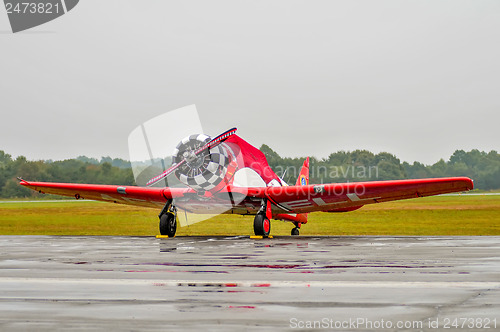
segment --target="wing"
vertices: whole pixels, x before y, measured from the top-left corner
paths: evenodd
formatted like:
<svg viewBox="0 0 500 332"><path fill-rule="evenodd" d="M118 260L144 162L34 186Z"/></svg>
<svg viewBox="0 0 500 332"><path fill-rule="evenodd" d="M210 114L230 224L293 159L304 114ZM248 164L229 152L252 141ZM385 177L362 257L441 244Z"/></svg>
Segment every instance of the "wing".
<svg viewBox="0 0 500 332"><path fill-rule="evenodd" d="M472 180L465 177L457 177L453 178L443 178L408 180L384 181L321 184L315 185L257 188L249 188L247 196L257 198L268 198L278 209L291 213L304 213L320 211L340 212L354 210L366 204L376 203L456 192L470 190L474 187Z"/></svg>
<svg viewBox="0 0 500 332"><path fill-rule="evenodd" d="M322 211L338 212L354 210L366 204L428 196L470 190L474 187L471 179L464 177L457 178L446 178L407 180L324 184L301 186L242 188L231 186L230 191L232 195L239 194L246 196L245 200L260 206L259 199L265 198L270 200L277 208L276 212L303 213ZM31 189L44 193L80 198L155 208L162 207L168 199L185 197L195 192L191 189L103 185L62 183L32 182L21 180L20 184Z"/></svg>
<svg viewBox="0 0 500 332"><path fill-rule="evenodd" d="M33 182L21 180L20 184L33 190L43 193L74 197L78 199L84 199L95 200L147 207L162 208L167 200L176 197L181 197L190 189L174 188L166 188L127 186L101 185L87 184L60 183L38 182Z"/></svg>

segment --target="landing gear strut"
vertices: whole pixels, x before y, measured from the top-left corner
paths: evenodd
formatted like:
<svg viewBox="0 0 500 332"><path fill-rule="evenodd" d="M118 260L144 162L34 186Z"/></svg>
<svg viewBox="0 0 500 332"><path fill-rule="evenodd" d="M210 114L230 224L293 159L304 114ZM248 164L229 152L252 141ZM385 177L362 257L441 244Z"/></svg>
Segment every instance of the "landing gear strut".
<svg viewBox="0 0 500 332"><path fill-rule="evenodd" d="M177 210L172 203L172 199L169 199L162 210L159 215L160 220L159 225L160 235L166 235L170 237L174 237L176 232L177 224L177 219L176 214Z"/></svg>
<svg viewBox="0 0 500 332"><path fill-rule="evenodd" d="M269 236L271 228L271 224L270 220L272 216L271 208L271 204L266 201L268 200L263 200L262 205L259 211L256 215L254 221L254 231L255 235L260 236L265 236L265 237Z"/></svg>

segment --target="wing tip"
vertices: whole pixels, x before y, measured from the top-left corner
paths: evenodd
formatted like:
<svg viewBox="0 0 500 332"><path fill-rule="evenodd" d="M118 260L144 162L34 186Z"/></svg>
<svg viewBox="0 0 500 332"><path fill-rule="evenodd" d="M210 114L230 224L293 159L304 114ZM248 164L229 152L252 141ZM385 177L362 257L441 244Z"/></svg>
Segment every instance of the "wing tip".
<svg viewBox="0 0 500 332"><path fill-rule="evenodd" d="M465 191L469 191L474 189L474 182L471 178L467 177L455 177L453 178L449 178L447 179L451 180L459 186L463 188L462 190Z"/></svg>
<svg viewBox="0 0 500 332"><path fill-rule="evenodd" d="M21 177L17 177L17 181L18 180L20 185L27 186L29 185L29 182L28 182Z"/></svg>
<svg viewBox="0 0 500 332"><path fill-rule="evenodd" d="M467 190L471 190L474 189L474 182L471 178L465 177L464 180L465 181Z"/></svg>

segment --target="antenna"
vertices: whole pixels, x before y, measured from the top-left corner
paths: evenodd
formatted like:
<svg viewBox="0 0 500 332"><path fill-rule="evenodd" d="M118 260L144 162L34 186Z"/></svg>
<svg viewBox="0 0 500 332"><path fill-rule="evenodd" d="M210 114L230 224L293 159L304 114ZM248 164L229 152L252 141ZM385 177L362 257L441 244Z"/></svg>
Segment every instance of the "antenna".
<svg viewBox="0 0 500 332"><path fill-rule="evenodd" d="M288 169L289 168L286 168L283 173L281 177L281 179L285 180L284 179L284 178Z"/></svg>

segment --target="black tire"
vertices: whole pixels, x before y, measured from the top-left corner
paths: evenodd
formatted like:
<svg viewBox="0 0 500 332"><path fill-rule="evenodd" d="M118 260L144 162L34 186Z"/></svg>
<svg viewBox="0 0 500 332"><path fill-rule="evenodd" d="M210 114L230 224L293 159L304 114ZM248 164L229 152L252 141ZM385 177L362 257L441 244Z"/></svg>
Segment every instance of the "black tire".
<svg viewBox="0 0 500 332"><path fill-rule="evenodd" d="M266 218L264 214L258 214L255 216L254 223L254 231L255 235L260 236L269 236L271 228L271 224L269 219Z"/></svg>
<svg viewBox="0 0 500 332"><path fill-rule="evenodd" d="M161 235L166 235L170 237L174 237L176 232L177 225L177 221L174 214L169 212L164 214L160 217L159 229Z"/></svg>
<svg viewBox="0 0 500 332"><path fill-rule="evenodd" d="M291 235L293 236L297 236L301 233L300 232L298 227L294 227L291 231Z"/></svg>

